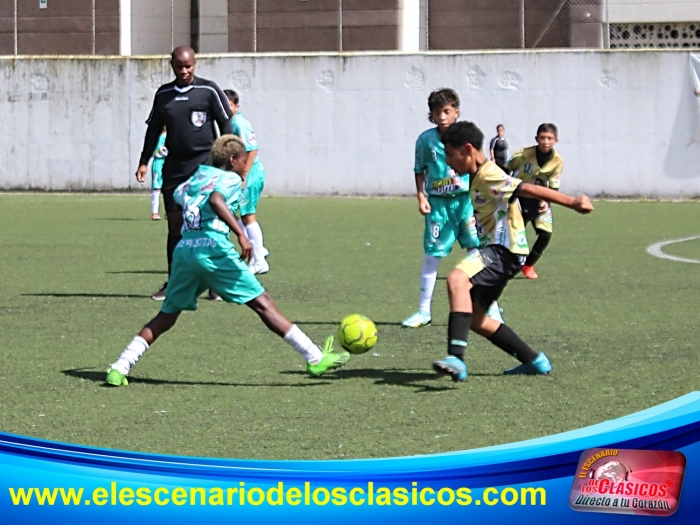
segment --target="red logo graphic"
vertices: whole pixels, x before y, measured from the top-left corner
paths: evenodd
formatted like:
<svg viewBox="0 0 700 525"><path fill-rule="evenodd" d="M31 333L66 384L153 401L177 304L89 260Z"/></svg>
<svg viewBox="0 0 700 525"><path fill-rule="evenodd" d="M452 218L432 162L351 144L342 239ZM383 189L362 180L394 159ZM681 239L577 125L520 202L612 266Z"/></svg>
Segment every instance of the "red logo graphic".
<svg viewBox="0 0 700 525"><path fill-rule="evenodd" d="M677 511L686 463L686 458L682 453L673 451L658 451L611 449L600 448L585 450L581 456L569 499L569 505L573 510L580 511L639 515L668 516Z"/></svg>

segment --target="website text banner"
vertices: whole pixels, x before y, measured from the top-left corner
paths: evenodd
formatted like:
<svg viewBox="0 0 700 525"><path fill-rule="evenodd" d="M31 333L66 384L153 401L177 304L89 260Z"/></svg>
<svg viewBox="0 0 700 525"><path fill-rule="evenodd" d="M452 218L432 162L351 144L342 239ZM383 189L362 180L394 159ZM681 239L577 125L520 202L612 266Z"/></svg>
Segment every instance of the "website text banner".
<svg viewBox="0 0 700 525"><path fill-rule="evenodd" d="M694 496L700 489L700 393L696 392L636 414L582 429L535 440L475 450L436 455L370 460L325 461L261 461L165 456L141 453L104 450L0 433L0 509L5 523L95 522L116 517L125 524L190 523L196 519L212 523L272 523L289 522L349 524L379 522L424 523L438 519L463 522L496 523L515 520L519 523L542 523L544 519L571 524L588 522L592 515L571 509L569 499L575 477L596 470L602 477L616 468L615 464L593 465L600 457L614 454L588 450L658 451L688 459L683 482L676 476L672 513L664 523L689 523L700 513L700 500ZM595 515L596 523L615 523L640 517L601 513ZM622 462L631 466L639 476L639 470L633 458ZM676 472L680 463L672 461ZM581 455L592 454L588 460Z"/></svg>

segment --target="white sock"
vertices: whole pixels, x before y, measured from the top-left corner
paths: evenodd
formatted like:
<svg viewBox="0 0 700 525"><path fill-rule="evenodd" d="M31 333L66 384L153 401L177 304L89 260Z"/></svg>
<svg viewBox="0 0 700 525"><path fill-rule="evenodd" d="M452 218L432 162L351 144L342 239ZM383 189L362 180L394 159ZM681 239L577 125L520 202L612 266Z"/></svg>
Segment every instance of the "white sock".
<svg viewBox="0 0 700 525"><path fill-rule="evenodd" d="M258 222L254 222L247 225L246 228L247 235L253 246L253 265L264 261L264 254L263 234Z"/></svg>
<svg viewBox="0 0 700 525"><path fill-rule="evenodd" d="M420 295L419 310L430 313L432 298L437 278L437 272L440 260L441 259L425 254L420 281Z"/></svg>
<svg viewBox="0 0 700 525"><path fill-rule="evenodd" d="M116 369L120 373L125 375L129 373L131 367L136 363L149 347L148 343L141 336L136 336L123 352L118 360L110 366L112 369Z"/></svg>
<svg viewBox="0 0 700 525"><path fill-rule="evenodd" d="M154 189L153 191L152 189L151 202L151 209L152 215L158 214L159 210L160 194L160 190Z"/></svg>
<svg viewBox="0 0 700 525"><path fill-rule="evenodd" d="M297 325L293 325L289 332L284 337L284 341L289 344L292 348L303 356L305 360L313 365L319 364L323 356L321 349L311 341L311 340Z"/></svg>

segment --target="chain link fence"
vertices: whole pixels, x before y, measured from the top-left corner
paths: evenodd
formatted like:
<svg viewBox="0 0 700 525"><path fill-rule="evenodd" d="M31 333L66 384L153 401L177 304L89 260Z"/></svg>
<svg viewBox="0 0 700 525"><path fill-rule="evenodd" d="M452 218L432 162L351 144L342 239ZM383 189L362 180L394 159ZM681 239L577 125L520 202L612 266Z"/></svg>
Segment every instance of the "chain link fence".
<svg viewBox="0 0 700 525"><path fill-rule="evenodd" d="M214 53L237 52L392 51L569 48L700 48L700 1L696 0L147 0L0 0L0 55L64 54L123 55L166 54L176 45L192 45L198 52Z"/></svg>

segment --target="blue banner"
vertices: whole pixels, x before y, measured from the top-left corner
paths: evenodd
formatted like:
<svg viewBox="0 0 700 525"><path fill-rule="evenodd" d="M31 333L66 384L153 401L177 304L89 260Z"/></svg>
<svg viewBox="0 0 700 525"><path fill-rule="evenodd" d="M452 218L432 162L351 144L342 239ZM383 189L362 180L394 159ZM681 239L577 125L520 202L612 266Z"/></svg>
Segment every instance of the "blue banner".
<svg viewBox="0 0 700 525"><path fill-rule="evenodd" d="M669 515L663 523L695 523L700 512L700 415L700 393L696 392L641 412L601 424L540 439L480 449L444 454L371 460L307 461L262 461L168 456L107 450L0 433L0 507L2 523L95 522L113 520L131 525L167 522L173 524L202 520L206 523L296 523L332 525L382 522L421 523L442 519L457 523L542 523L544 519L559 523L619 523L658 519L605 511L618 505L614 496L602 497L584 491L625 489L631 467L612 458L622 450L630 458L638 457L628 451L641 450L676 452L681 454L662 456L675 470L668 476L658 475L658 487L675 486L673 505L650 503L637 497L626 498L628 512L634 513L637 506L657 505ZM569 504L576 479L580 495L573 498L597 513L580 512ZM605 477L624 464L622 480ZM591 467L597 459L611 457L602 467ZM581 481L595 471L603 478ZM593 454L588 462L582 454Z"/></svg>

